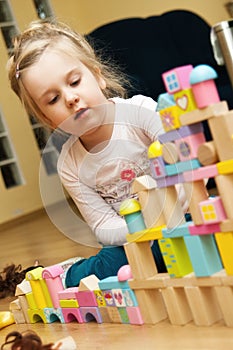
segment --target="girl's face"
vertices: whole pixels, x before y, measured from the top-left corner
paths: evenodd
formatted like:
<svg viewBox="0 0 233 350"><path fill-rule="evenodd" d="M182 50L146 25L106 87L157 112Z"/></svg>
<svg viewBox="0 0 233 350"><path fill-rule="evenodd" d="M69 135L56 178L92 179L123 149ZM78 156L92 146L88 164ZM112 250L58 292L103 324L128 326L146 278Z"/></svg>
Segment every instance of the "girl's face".
<svg viewBox="0 0 233 350"><path fill-rule="evenodd" d="M51 121L54 128L59 126L70 117L82 111L80 121L83 123L91 108L108 103L103 91L107 85L100 72L96 70L96 76L79 60L64 53L59 53L51 49L47 49L42 55L37 63L33 65L24 72L22 77L24 85L43 114ZM92 123L95 128L95 118L98 118L98 113L92 113L92 122L88 121L90 131Z"/></svg>

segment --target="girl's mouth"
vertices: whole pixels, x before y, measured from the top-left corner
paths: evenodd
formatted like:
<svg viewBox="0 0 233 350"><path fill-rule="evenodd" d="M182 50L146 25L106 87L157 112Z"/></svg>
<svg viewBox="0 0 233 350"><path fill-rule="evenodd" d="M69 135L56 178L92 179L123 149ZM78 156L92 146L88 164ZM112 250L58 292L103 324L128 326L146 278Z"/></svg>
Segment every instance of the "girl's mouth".
<svg viewBox="0 0 233 350"><path fill-rule="evenodd" d="M89 109L88 106L87 108L83 108L81 109L75 114L74 119L75 120L79 119L83 114L84 113Z"/></svg>

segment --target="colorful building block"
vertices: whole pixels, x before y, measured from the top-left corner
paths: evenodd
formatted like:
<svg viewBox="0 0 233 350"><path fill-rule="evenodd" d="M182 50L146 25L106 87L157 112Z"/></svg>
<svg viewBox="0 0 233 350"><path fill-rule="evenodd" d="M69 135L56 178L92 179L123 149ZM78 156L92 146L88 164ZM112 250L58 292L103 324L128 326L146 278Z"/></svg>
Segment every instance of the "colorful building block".
<svg viewBox="0 0 233 350"><path fill-rule="evenodd" d="M189 75L193 69L193 65L184 65L186 66L181 66L170 70L162 74L162 77L166 90L169 94L173 94L178 91L186 89L190 87Z"/></svg>
<svg viewBox="0 0 233 350"><path fill-rule="evenodd" d="M201 236L184 236L184 239L193 268L195 275L198 277L210 276L215 273L220 271L223 267L218 251L214 237L214 235L203 235Z"/></svg>
<svg viewBox="0 0 233 350"><path fill-rule="evenodd" d="M211 197L206 201L199 202L199 207L202 215L203 221L203 222L207 224L210 223L218 223L225 220L227 218L226 215L221 199L219 196L215 196L217 197Z"/></svg>
<svg viewBox="0 0 233 350"><path fill-rule="evenodd" d="M176 105L179 109L181 114L189 112L197 108L196 102L194 98L193 93L191 88L187 89L184 89L178 92L174 93L174 97Z"/></svg>

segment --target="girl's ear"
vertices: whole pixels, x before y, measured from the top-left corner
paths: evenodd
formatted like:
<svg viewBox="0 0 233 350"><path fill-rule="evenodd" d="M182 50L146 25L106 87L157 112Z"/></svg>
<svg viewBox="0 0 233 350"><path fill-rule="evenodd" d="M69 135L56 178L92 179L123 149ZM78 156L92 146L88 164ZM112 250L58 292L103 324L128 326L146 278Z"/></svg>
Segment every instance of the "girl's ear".
<svg viewBox="0 0 233 350"><path fill-rule="evenodd" d="M99 67L95 67L94 70L95 68L96 76L97 80L101 89L104 90L106 87L106 82L102 75L101 70L100 71Z"/></svg>

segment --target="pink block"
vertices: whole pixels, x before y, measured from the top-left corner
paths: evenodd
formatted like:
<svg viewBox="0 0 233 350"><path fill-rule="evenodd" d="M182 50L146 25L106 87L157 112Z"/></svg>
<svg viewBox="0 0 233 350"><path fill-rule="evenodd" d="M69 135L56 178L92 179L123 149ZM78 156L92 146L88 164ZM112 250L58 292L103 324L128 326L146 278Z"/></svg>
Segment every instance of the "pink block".
<svg viewBox="0 0 233 350"><path fill-rule="evenodd" d="M188 230L189 228L190 235L195 235L212 234L217 232L221 232L220 225L216 223L212 223L214 224L193 225L189 225Z"/></svg>
<svg viewBox="0 0 233 350"><path fill-rule="evenodd" d="M189 76L194 66L190 65L184 65L186 66L181 66L170 70L162 74L162 78L166 89L168 93L173 94L176 92L190 88Z"/></svg>
<svg viewBox="0 0 233 350"><path fill-rule="evenodd" d="M77 291L78 293L78 287L70 287L72 288L68 288L58 292L58 296L59 300L76 299Z"/></svg>
<svg viewBox="0 0 233 350"><path fill-rule="evenodd" d="M139 307L126 307L126 310L129 318L130 324L141 325L145 322L143 321Z"/></svg>
<svg viewBox="0 0 233 350"><path fill-rule="evenodd" d="M218 174L218 170L216 164L212 165L211 165L198 168L191 171L187 171L183 173L183 175L185 182L189 182L196 181L207 178L211 178L217 176Z"/></svg>
<svg viewBox="0 0 233 350"><path fill-rule="evenodd" d="M191 159L197 158L197 153L199 146L205 142L205 137L203 133L200 133L192 135L176 140L175 143L178 150L180 161L185 161Z"/></svg>
<svg viewBox="0 0 233 350"><path fill-rule="evenodd" d="M62 311L65 323L69 323L75 320L79 321L77 322L80 323L84 323L84 321L80 312L79 308L62 308Z"/></svg>
<svg viewBox="0 0 233 350"><path fill-rule="evenodd" d="M123 265L118 271L117 276L119 281L128 281L126 280L131 279L133 278L131 269L130 265L126 264L128 265Z"/></svg>
<svg viewBox="0 0 233 350"><path fill-rule="evenodd" d="M58 292L64 289L62 281L60 275L64 272L63 268L59 265L56 265L45 268L42 273L42 277L45 279L53 304L54 308L58 308L60 307L58 295Z"/></svg>
<svg viewBox="0 0 233 350"><path fill-rule="evenodd" d="M84 306L82 307L91 306L98 306L98 304L96 298L96 297L93 291L81 291L76 294L77 301L78 300L79 307Z"/></svg>
<svg viewBox="0 0 233 350"><path fill-rule="evenodd" d="M82 317L84 321L85 322L89 322L95 320L96 320L97 323L103 323L103 321L99 310L98 307L80 307L80 312Z"/></svg>
<svg viewBox="0 0 233 350"><path fill-rule="evenodd" d="M198 108L203 108L207 107L212 104L214 104L220 102L219 94L218 93L214 80L208 80L192 85L192 89L196 103Z"/></svg>
<svg viewBox="0 0 233 350"><path fill-rule="evenodd" d="M219 223L223 221L227 218L224 207L223 206L221 198L219 196L215 196L217 197L210 198L207 200L200 202L199 201L199 206L201 213L203 221L207 224L210 223Z"/></svg>

